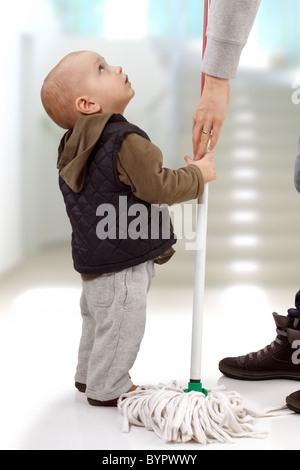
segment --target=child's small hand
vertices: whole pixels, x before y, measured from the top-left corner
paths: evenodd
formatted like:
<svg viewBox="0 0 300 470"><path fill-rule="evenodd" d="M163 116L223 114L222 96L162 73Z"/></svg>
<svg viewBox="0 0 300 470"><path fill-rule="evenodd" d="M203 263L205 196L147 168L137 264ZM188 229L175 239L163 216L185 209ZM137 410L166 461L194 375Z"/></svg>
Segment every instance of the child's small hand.
<svg viewBox="0 0 300 470"><path fill-rule="evenodd" d="M214 153L210 152L205 154L203 158L200 160L195 161L193 160L188 156L185 157L185 162L186 160L187 165L193 164L199 167L202 173L205 184L206 183L216 180L217 178L215 169L216 167L215 163L211 160L214 158Z"/></svg>

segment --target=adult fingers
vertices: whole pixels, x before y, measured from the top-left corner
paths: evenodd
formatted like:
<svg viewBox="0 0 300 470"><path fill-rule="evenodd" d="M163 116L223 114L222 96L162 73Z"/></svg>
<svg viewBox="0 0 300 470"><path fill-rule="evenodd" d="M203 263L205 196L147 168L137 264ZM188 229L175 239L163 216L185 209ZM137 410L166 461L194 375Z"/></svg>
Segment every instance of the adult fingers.
<svg viewBox="0 0 300 470"><path fill-rule="evenodd" d="M201 135L203 127L203 124L199 122L195 122L194 120L193 133L192 137L193 147L193 153L195 158L198 152L199 146L201 139Z"/></svg>
<svg viewBox="0 0 300 470"><path fill-rule="evenodd" d="M208 133L203 134L203 132L202 131L201 139L196 153L195 160L199 160L207 153L208 147L210 143L211 136L210 132Z"/></svg>
<svg viewBox="0 0 300 470"><path fill-rule="evenodd" d="M209 142L211 138L211 132L212 124L210 123L205 123L202 127L197 129L198 135L197 135L195 140L193 140L194 146L193 150L194 152L195 160L198 160L202 158L207 151L207 149Z"/></svg>
<svg viewBox="0 0 300 470"><path fill-rule="evenodd" d="M214 123L213 125L213 129L209 146L209 150L213 151L218 142L220 135L222 127L222 124Z"/></svg>

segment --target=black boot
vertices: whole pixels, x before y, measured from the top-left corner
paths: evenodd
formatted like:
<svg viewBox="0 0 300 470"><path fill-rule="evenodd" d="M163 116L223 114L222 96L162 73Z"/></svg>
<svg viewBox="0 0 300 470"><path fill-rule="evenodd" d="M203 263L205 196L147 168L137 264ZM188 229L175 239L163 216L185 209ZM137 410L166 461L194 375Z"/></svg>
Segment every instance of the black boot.
<svg viewBox="0 0 300 470"><path fill-rule="evenodd" d="M288 407L289 408L293 411L300 414L300 390L298 391L293 393L286 398L286 403Z"/></svg>
<svg viewBox="0 0 300 470"><path fill-rule="evenodd" d="M289 408L295 412L300 414L300 390L293 393L286 398L286 403L288 407ZM296 296L295 305L296 305L296 309L292 309L288 310L289 316L293 316L298 317L300 314L300 291L299 291ZM298 356L295 352L294 359L295 361L299 361L300 363L300 353Z"/></svg>
<svg viewBox="0 0 300 470"><path fill-rule="evenodd" d="M297 360L297 355L298 339L300 341L300 290L296 296L296 309L289 309L287 317L281 316L276 313L273 314L277 329L277 336L273 343L258 351L248 354L244 356L227 358L223 359L219 364L219 369L224 375L234 379L245 380L259 380L282 379L300 380L300 361Z"/></svg>

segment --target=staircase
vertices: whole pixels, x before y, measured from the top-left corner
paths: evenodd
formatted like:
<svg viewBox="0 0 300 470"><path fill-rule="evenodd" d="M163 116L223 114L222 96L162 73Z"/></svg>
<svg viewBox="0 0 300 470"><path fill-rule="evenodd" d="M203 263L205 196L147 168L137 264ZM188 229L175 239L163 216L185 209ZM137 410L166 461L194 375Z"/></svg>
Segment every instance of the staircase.
<svg viewBox="0 0 300 470"><path fill-rule="evenodd" d="M300 132L300 106L293 105L291 99L293 91L291 86L296 77L286 72L271 70L252 71L240 70L235 81L231 81L231 98L229 111L215 152L218 180L210 184L208 229L206 280L207 286L221 286L231 284L255 284L288 287L295 290L300 288L300 196L296 191L293 184L294 165ZM192 115L199 100L200 80L200 70L188 66L183 72L183 95L181 137L181 152L178 166L182 166L182 156L192 153L191 135ZM194 252L185 250L185 239L177 243L177 257L176 262L182 282L192 283L193 273ZM175 264L171 263L166 272L175 268Z"/></svg>

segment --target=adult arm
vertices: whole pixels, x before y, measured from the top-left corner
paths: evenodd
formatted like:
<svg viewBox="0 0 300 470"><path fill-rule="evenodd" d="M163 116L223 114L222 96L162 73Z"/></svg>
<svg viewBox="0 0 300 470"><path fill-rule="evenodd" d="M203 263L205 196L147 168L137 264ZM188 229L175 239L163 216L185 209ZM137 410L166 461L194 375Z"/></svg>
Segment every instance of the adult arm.
<svg viewBox="0 0 300 470"><path fill-rule="evenodd" d="M230 89L229 80L235 78L242 51L246 44L260 5L260 0L212 0L210 9L207 33L207 44L202 66L202 70L205 75L205 84L204 91L193 117L193 143L194 155L196 159L203 158L210 136L210 132L213 131L210 147L212 151L218 141L222 126L226 117L230 96ZM203 131L208 133L203 135Z"/></svg>
<svg viewBox="0 0 300 470"><path fill-rule="evenodd" d="M296 190L300 193L300 139L299 137L298 153L295 164L294 178L294 182Z"/></svg>

